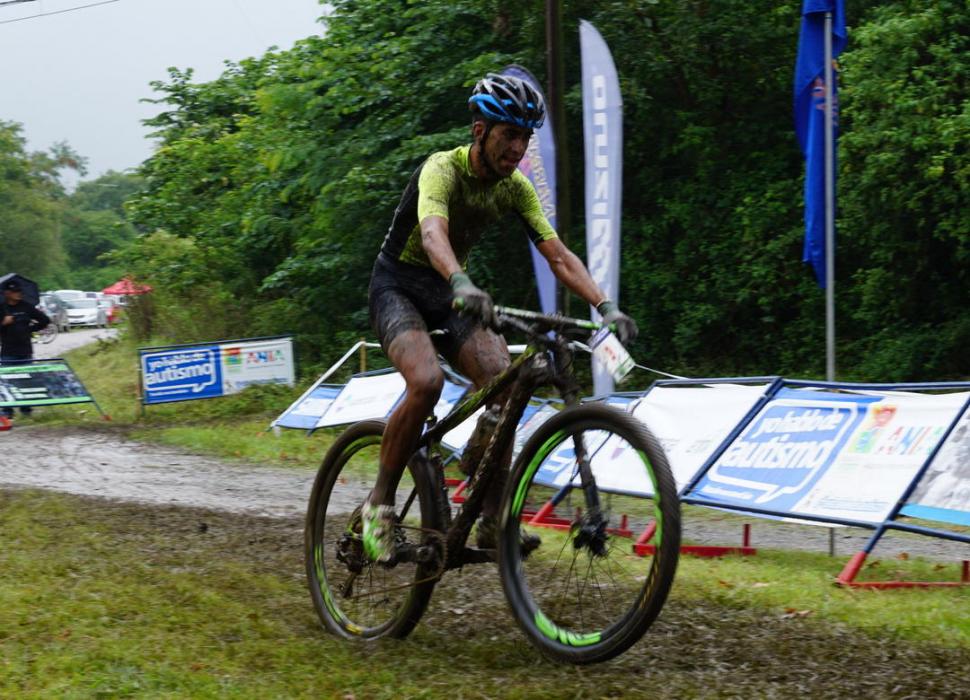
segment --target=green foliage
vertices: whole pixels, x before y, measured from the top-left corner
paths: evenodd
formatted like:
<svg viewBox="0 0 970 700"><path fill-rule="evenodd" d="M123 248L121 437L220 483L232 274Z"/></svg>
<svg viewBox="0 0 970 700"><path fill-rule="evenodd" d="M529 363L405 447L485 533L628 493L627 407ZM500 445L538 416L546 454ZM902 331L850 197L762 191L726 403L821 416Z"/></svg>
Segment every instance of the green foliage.
<svg viewBox="0 0 970 700"><path fill-rule="evenodd" d="M841 96L847 132L842 140L841 191L844 273L853 295L849 300L851 349L861 373L897 380L918 376L953 377L968 374L966 349L970 343L970 316L966 306L970 277L970 95L969 91L970 11L965 3L946 0L928 5L907 0L876 9L870 22L853 34L854 50L844 58L846 88Z"/></svg>
<svg viewBox="0 0 970 700"><path fill-rule="evenodd" d="M0 121L0 222L0 274L14 271L41 282L64 262L60 238L59 219L64 207L64 192L57 179L58 162L56 154L28 153L19 124ZM66 147L59 146L61 157L67 152Z"/></svg>
<svg viewBox="0 0 970 700"><path fill-rule="evenodd" d="M477 76L511 62L523 63L544 79L544 23L534 7L499 0L343 1L331 3L324 36L307 38L291 49L233 64L215 81L194 84L191 71L172 70L169 82L154 85L166 110L150 121L161 148L141 168L145 188L127 203L133 224L146 233L123 258L160 291L158 308L178 307L163 331L183 339L209 339L216 332L191 320L209 318L225 332L297 332L310 359L367 334L366 289L371 265L408 176L427 154L468 139L467 92ZM720 2L565 2L568 152L574 198L583 177L577 19L592 20L612 48L624 93L625 145L621 302L644 330L634 355L680 374L823 374L823 297L802 257L802 164L792 130L791 83L799 20L797 3L771 7L735 0ZM970 314L965 303L968 270L966 41L969 10L953 0L928 7L908 0L883 4L860 2L850 7L851 43L844 54L838 278L840 372L847 377L885 380L965 377ZM473 254L469 271L503 303L536 305L523 237L513 222L488 233ZM582 253L581 227L575 227L569 245Z"/></svg>

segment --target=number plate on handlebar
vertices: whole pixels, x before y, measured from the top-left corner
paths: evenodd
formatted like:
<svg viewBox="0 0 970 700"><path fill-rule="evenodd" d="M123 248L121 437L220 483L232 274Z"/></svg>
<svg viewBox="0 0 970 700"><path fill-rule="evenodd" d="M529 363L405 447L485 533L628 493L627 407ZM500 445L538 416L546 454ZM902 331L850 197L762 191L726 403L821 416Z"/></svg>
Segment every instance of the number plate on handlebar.
<svg viewBox="0 0 970 700"><path fill-rule="evenodd" d="M594 333L590 341L593 356L604 366L616 382L622 382L635 365L634 360L623 346L617 337L608 328L604 327Z"/></svg>

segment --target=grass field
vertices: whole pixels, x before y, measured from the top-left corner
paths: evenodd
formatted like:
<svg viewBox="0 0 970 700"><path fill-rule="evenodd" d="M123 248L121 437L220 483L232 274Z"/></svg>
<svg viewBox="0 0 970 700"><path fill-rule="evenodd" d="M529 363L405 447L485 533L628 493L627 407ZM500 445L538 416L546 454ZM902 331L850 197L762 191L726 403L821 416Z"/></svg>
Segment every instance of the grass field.
<svg viewBox="0 0 970 700"><path fill-rule="evenodd" d="M439 585L424 621L408 640L361 647L329 637L318 626L303 585L301 523L171 507L154 508L31 491L0 492L0 697L426 697L430 698L657 697L789 697L804 692L819 697L905 697L960 697L970 680L970 589L880 592L841 590L831 586L831 559L808 553L764 552L753 558L683 559L672 598L646 639L617 661L591 668L568 668L546 662L526 642L507 611L491 564L448 575ZM906 561L916 571L933 565Z"/></svg>

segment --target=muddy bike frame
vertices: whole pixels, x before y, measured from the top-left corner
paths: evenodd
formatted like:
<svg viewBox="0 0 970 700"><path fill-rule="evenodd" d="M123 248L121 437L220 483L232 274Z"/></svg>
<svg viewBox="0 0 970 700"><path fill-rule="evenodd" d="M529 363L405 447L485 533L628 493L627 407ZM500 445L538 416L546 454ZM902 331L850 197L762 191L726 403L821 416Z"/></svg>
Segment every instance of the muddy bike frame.
<svg viewBox="0 0 970 700"><path fill-rule="evenodd" d="M439 421L429 417L429 428L420 439L416 453L430 464L438 492L445 529L446 553L445 570L459 567L465 564L493 561L492 553L482 550L466 548L465 543L478 516L490 487L505 466L502 462L514 440L516 428L536 388L543 385L552 385L558 390L567 406L579 404L580 388L571 370L573 354L564 333L569 330L596 331L602 326L593 322L556 315L547 315L505 307L495 307L499 330L517 330L525 333L529 340L524 352L514 360L508 368L479 390L460 401L447 416ZM440 447L443 436L506 391L510 392L499 414L497 423L480 459L472 466L464 502L456 515L452 517L444 479L443 456ZM584 526L595 527L602 518L597 490L581 433L573 437L588 514ZM416 492L412 492L402 512L407 512Z"/></svg>

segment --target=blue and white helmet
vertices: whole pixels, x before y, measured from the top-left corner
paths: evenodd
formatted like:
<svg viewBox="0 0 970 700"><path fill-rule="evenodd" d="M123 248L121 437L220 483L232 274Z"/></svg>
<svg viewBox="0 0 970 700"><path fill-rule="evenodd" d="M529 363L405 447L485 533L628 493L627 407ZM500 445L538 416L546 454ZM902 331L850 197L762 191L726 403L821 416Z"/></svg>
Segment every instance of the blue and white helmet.
<svg viewBox="0 0 970 700"><path fill-rule="evenodd" d="M471 111L489 120L513 124L522 128L537 129L541 127L545 118L545 104L542 95L526 82L514 76L489 73L477 83L468 102Z"/></svg>

